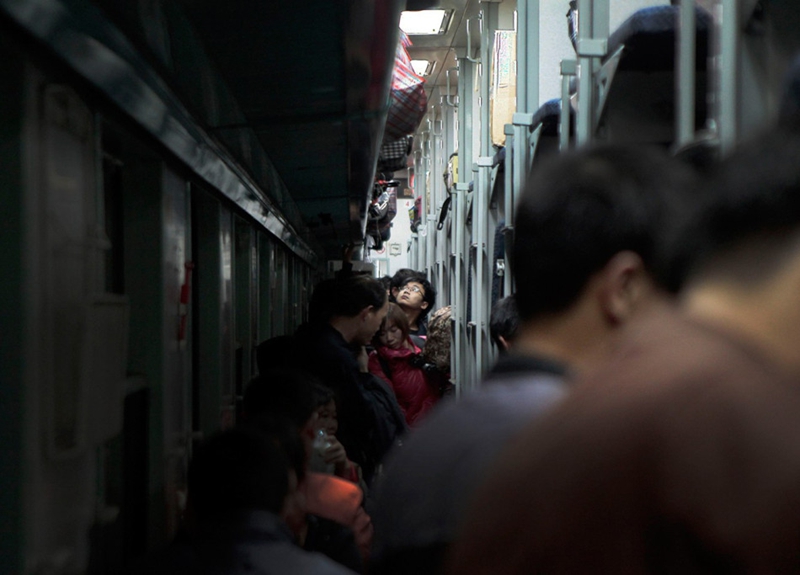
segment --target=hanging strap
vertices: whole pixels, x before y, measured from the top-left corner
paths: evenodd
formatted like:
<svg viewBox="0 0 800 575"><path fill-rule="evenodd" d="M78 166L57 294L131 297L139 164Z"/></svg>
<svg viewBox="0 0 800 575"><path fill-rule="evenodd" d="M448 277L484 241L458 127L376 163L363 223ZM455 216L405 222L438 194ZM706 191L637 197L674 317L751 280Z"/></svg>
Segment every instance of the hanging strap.
<svg viewBox="0 0 800 575"><path fill-rule="evenodd" d="M437 226L437 230L442 230L443 228L446 217L449 210L452 198L452 195L448 195L443 204L441 210Z"/></svg>

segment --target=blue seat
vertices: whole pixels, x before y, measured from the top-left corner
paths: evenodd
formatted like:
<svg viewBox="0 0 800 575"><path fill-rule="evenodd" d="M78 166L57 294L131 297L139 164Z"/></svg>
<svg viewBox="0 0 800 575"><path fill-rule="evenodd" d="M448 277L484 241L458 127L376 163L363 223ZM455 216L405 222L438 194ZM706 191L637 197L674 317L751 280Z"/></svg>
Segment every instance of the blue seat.
<svg viewBox="0 0 800 575"><path fill-rule="evenodd" d="M614 54L621 45L625 47L618 70L642 70L646 71L669 70L674 68L676 31L680 7L667 5L645 8L637 11L622 23L618 29L611 34L608 43L608 54ZM708 40L712 22L711 17L704 9L696 8L696 70L705 70L708 54Z"/></svg>
<svg viewBox="0 0 800 575"><path fill-rule="evenodd" d="M557 136L561 110L561 100L557 98L546 102L534 113L532 127L535 128L541 124L542 128L541 136Z"/></svg>

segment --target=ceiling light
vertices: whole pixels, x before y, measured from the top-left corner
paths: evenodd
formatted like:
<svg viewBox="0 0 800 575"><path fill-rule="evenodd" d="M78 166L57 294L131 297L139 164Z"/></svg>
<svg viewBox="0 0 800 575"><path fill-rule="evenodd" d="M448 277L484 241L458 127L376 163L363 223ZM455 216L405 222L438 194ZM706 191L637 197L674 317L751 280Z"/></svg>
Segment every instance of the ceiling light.
<svg viewBox="0 0 800 575"><path fill-rule="evenodd" d="M407 35L432 35L443 34L445 31L448 11L444 10L435 10L411 11L402 11L400 21L400 27Z"/></svg>
<svg viewBox="0 0 800 575"><path fill-rule="evenodd" d="M429 74L431 66L431 62L427 60L411 60L411 65L417 75L421 76L425 76Z"/></svg>

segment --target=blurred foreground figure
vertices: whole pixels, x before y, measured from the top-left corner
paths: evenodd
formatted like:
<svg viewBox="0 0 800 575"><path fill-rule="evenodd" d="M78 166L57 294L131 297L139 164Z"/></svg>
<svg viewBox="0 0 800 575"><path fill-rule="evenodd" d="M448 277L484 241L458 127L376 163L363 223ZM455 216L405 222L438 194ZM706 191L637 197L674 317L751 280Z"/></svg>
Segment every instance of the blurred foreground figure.
<svg viewBox="0 0 800 575"><path fill-rule="evenodd" d="M454 574L599 572L628 573L772 573L800 571L800 333L800 136L775 133L746 145L725 162L711 180L704 205L680 239L698 257L689 276L679 312L655 308L625 340L606 367L583 379L565 401L543 418L530 424L496 464L492 476L477 492L458 542L454 547L449 572Z"/></svg>
<svg viewBox="0 0 800 575"><path fill-rule="evenodd" d="M460 524L469 498L486 474L492 472L497 455L530 418L548 410L568 393L567 373L584 371L607 355L619 330L648 306L663 299L670 287L662 278L660 259L663 228L691 177L682 166L656 150L604 146L565 154L537 170L521 199L515 231L514 260L520 321L511 351L502 357L480 390L431 414L388 462L374 510L376 572L387 575L437 573Z"/></svg>
<svg viewBox="0 0 800 575"><path fill-rule="evenodd" d="M189 468L189 529L165 551L153 557L146 567L135 573L144 575L188 573L200 575L282 575L288 573L316 575L344 575L354 573L321 555L304 551L297 547L285 520L301 511L302 503L297 500L297 476L287 456L272 438L250 430L235 429L211 438L203 444L194 457Z"/></svg>

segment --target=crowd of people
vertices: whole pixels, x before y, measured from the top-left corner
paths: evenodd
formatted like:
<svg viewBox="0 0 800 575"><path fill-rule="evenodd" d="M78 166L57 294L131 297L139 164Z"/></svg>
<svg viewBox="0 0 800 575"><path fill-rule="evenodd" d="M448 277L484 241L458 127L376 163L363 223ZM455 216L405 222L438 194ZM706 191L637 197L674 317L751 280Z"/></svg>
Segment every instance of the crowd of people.
<svg viewBox="0 0 800 575"><path fill-rule="evenodd" d="M321 282L313 291L308 322L292 335L266 341L258 350L259 374L245 390L243 424L205 442L191 461L185 529L171 547L148 560L147 572L247 573L506 574L540 572L720 573L800 571L800 156L800 134L782 127L743 144L730 156L707 166L690 165L657 149L616 145L590 146L558 155L533 172L518 204L513 251L516 293L494 303L490 328L500 357L478 390L454 402L446 396L447 367L427 357L429 312L435 309L436 294L423 274L405 269L382 281L354 273Z"/></svg>

